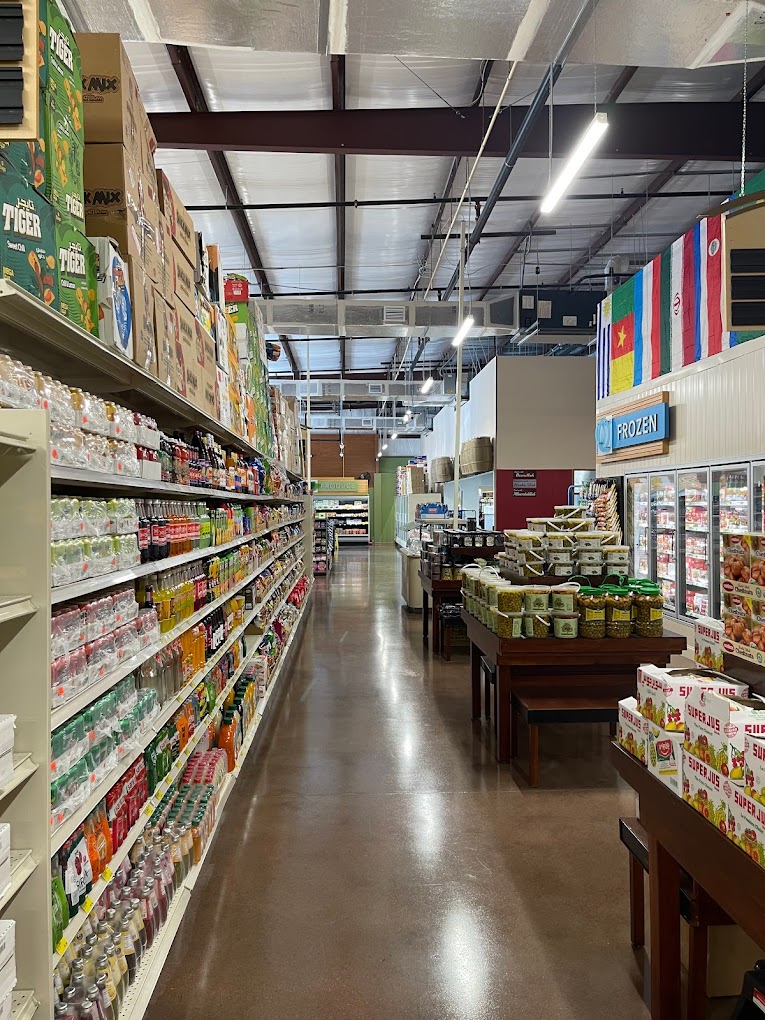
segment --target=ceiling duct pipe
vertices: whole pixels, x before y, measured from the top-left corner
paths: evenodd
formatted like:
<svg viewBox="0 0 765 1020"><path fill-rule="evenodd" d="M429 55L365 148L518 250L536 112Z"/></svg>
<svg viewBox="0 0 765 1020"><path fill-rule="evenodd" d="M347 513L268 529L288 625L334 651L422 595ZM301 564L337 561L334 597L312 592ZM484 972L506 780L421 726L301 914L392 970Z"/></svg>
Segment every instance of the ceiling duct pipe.
<svg viewBox="0 0 765 1020"><path fill-rule="evenodd" d="M544 109L553 87L560 75L567 59L581 32L599 0L585 0L567 35L553 60L546 70L544 77L527 111L519 130L512 143L468 240L465 255L467 260L480 240L482 233L515 165L525 146L527 137ZM442 300L448 300L458 281L460 268L456 267L442 295Z"/></svg>

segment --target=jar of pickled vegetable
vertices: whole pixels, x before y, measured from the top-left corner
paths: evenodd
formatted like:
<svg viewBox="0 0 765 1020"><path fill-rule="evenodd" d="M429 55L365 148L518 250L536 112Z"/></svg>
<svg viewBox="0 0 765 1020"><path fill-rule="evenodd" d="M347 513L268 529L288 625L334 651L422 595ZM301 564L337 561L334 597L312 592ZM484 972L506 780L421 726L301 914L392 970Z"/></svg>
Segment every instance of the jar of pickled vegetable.
<svg viewBox="0 0 765 1020"><path fill-rule="evenodd" d="M551 617L549 613L526 613L524 616L524 629L526 637L531 638L543 639L549 637L551 633Z"/></svg>
<svg viewBox="0 0 765 1020"><path fill-rule="evenodd" d="M633 601L634 611L635 629L638 636L643 637L661 637L663 633L663 613L664 601L659 586L649 582L639 582L635 588Z"/></svg>
<svg viewBox="0 0 765 1020"><path fill-rule="evenodd" d="M504 613L498 610L497 615L497 632L499 637L503 639L516 639L522 637L523 621L524 618L522 613Z"/></svg>
<svg viewBox="0 0 765 1020"><path fill-rule="evenodd" d="M497 605L499 610L504 613L518 613L522 612L525 589L523 587L506 583L497 587Z"/></svg>
<svg viewBox="0 0 765 1020"><path fill-rule="evenodd" d="M632 615L632 606L633 598L631 592L627 589L614 586L607 586L603 589L606 593L605 606L606 636L610 638L626 638L630 636L633 630Z"/></svg>
<svg viewBox="0 0 765 1020"><path fill-rule="evenodd" d="M606 595L600 588L582 587L577 596L577 607L579 615L579 637L594 639L606 637L606 619L605 615Z"/></svg>

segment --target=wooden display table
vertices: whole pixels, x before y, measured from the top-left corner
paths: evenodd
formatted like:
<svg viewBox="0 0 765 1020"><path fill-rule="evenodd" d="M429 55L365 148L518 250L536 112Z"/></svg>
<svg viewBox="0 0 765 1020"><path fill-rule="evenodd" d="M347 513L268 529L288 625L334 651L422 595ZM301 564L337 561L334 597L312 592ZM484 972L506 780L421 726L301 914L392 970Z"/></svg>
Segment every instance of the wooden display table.
<svg viewBox="0 0 765 1020"><path fill-rule="evenodd" d="M680 967L680 915L678 909L681 869L688 873L715 903L761 947L765 950L765 873L745 853L615 742L611 750L613 764L621 776L639 795L641 822L648 834L651 985L651 1015L654 1020L676 1020L681 1016Z"/></svg>
<svg viewBox="0 0 765 1020"><path fill-rule="evenodd" d="M459 601L461 597L462 579L448 580L432 579L419 570L418 574L422 583L423 597L422 617L423 621L423 640L427 644L428 640L429 618L429 599L432 603L432 649L434 654L439 654L441 650L441 634L439 612L439 607L443 601L452 602Z"/></svg>
<svg viewBox="0 0 765 1020"><path fill-rule="evenodd" d="M673 655L683 654L687 647L686 638L677 637L608 639L501 639L463 608L462 617L466 624L470 645L473 719L481 719L481 656L496 666L496 753L497 761L505 763L511 760L511 698L514 693L578 698L611 695L615 701L635 694L637 667L643 663L665 666Z"/></svg>

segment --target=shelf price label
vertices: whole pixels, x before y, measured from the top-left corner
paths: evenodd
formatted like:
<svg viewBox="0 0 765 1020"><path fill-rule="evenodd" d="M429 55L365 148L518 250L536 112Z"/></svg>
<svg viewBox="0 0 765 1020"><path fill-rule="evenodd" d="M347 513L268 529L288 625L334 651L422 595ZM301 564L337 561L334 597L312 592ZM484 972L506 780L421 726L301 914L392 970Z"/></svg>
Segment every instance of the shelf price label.
<svg viewBox="0 0 765 1020"><path fill-rule="evenodd" d="M105 867L103 871L102 876L106 882L110 881L113 877L113 873L109 867Z"/></svg>
<svg viewBox="0 0 765 1020"><path fill-rule="evenodd" d="M94 903L91 897L87 896L83 903L83 909L86 914L90 913L93 909Z"/></svg>
<svg viewBox="0 0 765 1020"><path fill-rule="evenodd" d="M59 956L63 956L67 949L69 944L67 940L63 936L56 945L56 952Z"/></svg>

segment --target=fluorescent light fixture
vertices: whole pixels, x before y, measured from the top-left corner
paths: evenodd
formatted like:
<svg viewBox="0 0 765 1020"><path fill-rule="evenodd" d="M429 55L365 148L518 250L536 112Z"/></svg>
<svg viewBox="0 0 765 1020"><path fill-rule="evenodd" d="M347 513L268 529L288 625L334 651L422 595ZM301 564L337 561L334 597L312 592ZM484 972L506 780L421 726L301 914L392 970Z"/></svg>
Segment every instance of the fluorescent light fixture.
<svg viewBox="0 0 765 1020"><path fill-rule="evenodd" d="M463 321L452 341L452 346L456 348L460 346L467 334L474 324L474 318L472 315L468 315Z"/></svg>
<svg viewBox="0 0 765 1020"><path fill-rule="evenodd" d="M393 440L397 439L398 437L398 433L395 432L391 434L390 439Z"/></svg>
<svg viewBox="0 0 765 1020"><path fill-rule="evenodd" d="M432 387L434 383L432 376L429 376L423 383L420 389L420 393L428 393Z"/></svg>
<svg viewBox="0 0 765 1020"><path fill-rule="evenodd" d="M559 175L541 203L540 211L543 215L552 212L568 189L584 163L593 151L608 127L607 113L599 112L594 117L584 134L564 165Z"/></svg>
<svg viewBox="0 0 765 1020"><path fill-rule="evenodd" d="M382 447L382 451L383 451L387 450L388 446L388 445L386 442Z"/></svg>
<svg viewBox="0 0 765 1020"><path fill-rule="evenodd" d="M403 420L405 421L403 422L407 422L410 420L411 416L411 412L407 411L404 416Z"/></svg>

